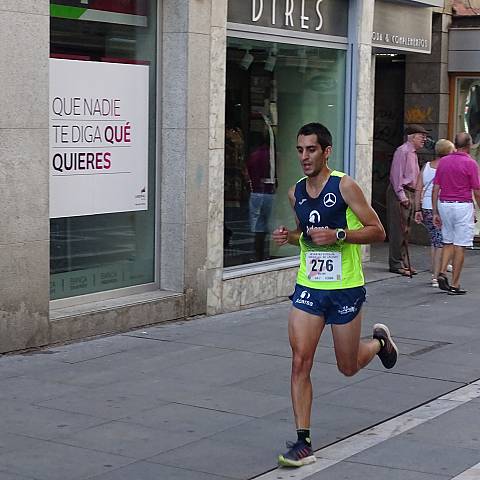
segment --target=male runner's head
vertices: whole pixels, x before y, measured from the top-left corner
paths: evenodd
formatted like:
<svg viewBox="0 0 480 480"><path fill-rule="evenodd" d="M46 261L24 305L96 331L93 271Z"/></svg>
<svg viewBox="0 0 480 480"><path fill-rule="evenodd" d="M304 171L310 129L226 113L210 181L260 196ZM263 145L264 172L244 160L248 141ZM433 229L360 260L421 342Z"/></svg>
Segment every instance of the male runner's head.
<svg viewBox="0 0 480 480"><path fill-rule="evenodd" d="M328 168L327 165L328 158L332 150L332 138L328 129L320 123L310 123L303 126L299 131L297 137L297 151L304 174L309 177L316 177L324 168Z"/></svg>
<svg viewBox="0 0 480 480"><path fill-rule="evenodd" d="M316 135L318 144L322 147L324 151L327 147L332 146L332 137L330 131L323 125L319 123L310 123L301 127L296 137L303 136Z"/></svg>

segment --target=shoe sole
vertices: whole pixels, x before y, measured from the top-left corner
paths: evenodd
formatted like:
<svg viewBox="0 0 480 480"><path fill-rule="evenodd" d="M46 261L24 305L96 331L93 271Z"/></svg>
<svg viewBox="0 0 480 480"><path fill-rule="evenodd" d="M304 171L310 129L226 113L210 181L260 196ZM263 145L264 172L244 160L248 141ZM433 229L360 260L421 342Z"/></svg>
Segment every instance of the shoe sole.
<svg viewBox="0 0 480 480"><path fill-rule="evenodd" d="M386 332L388 340L389 340L396 353L396 360L395 364L390 367L389 368L389 369L394 367L398 360L399 352L399 351L395 343L392 339L390 332L387 326L383 324L379 323L378 323L373 326L373 331L374 331L378 328L383 330Z"/></svg>
<svg viewBox="0 0 480 480"><path fill-rule="evenodd" d="M457 292L449 290L448 293L448 295L459 296L459 295L461 296L466 294L468 292Z"/></svg>
<svg viewBox="0 0 480 480"><path fill-rule="evenodd" d="M279 455L278 460L278 465L284 467L299 467L316 462L317 459L314 455L306 457L298 461L291 460L287 459L282 455Z"/></svg>

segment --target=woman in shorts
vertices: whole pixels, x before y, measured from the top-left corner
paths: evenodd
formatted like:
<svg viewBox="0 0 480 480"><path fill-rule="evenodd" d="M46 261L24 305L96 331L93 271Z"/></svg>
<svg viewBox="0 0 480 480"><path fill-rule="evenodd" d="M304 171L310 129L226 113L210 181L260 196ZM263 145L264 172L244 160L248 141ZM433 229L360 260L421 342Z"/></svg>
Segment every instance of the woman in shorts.
<svg viewBox="0 0 480 480"><path fill-rule="evenodd" d="M433 181L435 176L436 168L442 157L447 155L455 150L454 144L448 140L444 139L439 139L435 145L435 152L437 156L434 160L425 164L418 176L416 184L415 205L415 219L416 223L423 223L429 233L431 245L432 273L432 279L431 283L432 287L438 287L437 277L440 271L441 251L443 245L441 229L437 228L433 223L432 202Z"/></svg>

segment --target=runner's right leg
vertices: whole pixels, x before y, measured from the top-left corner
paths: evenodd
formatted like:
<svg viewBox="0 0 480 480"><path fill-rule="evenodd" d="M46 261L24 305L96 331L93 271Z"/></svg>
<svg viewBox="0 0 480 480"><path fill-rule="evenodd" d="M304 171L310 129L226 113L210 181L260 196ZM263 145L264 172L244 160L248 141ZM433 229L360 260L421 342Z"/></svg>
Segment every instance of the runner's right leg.
<svg viewBox="0 0 480 480"><path fill-rule="evenodd" d="M299 439L294 443L287 443L288 451L284 454L279 456L278 460L280 465L285 466L298 467L315 461L310 438L304 438L304 432L310 430L310 420L312 401L312 386L310 374L316 349L325 324L324 317L313 315L292 307L290 312L288 329L290 343L292 351L291 394L296 426Z"/></svg>

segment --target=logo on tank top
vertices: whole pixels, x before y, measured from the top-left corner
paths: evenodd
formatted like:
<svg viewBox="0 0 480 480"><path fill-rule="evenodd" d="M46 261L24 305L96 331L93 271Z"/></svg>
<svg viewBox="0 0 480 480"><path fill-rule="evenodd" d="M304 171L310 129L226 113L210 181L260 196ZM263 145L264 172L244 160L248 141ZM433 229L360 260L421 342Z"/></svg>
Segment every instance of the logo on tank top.
<svg viewBox="0 0 480 480"><path fill-rule="evenodd" d="M325 206L329 208L334 206L336 203L337 199L335 194L330 192L325 195L323 201Z"/></svg>
<svg viewBox="0 0 480 480"><path fill-rule="evenodd" d="M309 222L312 224L316 224L320 223L320 213L316 210L312 210L309 215Z"/></svg>

